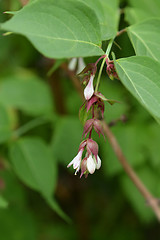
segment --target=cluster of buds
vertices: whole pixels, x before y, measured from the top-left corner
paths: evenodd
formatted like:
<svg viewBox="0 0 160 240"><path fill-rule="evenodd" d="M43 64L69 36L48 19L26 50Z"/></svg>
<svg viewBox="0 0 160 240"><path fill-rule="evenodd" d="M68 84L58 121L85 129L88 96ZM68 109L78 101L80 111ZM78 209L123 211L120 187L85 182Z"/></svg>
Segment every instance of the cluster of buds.
<svg viewBox="0 0 160 240"><path fill-rule="evenodd" d="M106 62L107 66L106 71L110 79L113 80L114 78L119 79L119 78L115 69L115 67L112 60L111 62L107 57Z"/></svg>
<svg viewBox="0 0 160 240"><path fill-rule="evenodd" d="M79 147L78 153L74 159L69 163L67 167L70 167L72 164L75 171L75 175L81 170L80 178L84 175L87 177L89 173L92 174L96 171L95 170L100 168L101 166L101 160L99 156L98 155L98 145L91 137L92 132L93 128L98 134L100 138L100 133L104 136L102 123L101 119L103 119L104 109L104 101L108 101L111 105L115 102L114 100L110 100L106 98L99 92L95 92L93 83L94 79L97 69L97 65L100 59L105 58L106 58L107 70L107 72L113 75L114 71L114 65L109 62L108 57L107 59L105 55L99 58L96 63L91 63L86 66L79 75L83 75L83 84L86 85L84 92L85 101L83 105L81 106L80 110L80 114L85 111L87 114L91 112L92 118L87 120L86 118L85 120L84 129L82 137L85 136L85 139L89 133L89 135L86 140L82 141Z"/></svg>

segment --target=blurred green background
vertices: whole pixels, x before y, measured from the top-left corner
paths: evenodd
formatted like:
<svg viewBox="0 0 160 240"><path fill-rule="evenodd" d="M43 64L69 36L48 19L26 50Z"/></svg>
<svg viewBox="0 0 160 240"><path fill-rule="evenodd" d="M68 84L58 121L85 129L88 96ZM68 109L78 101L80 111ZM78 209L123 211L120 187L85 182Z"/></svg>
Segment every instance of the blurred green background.
<svg viewBox="0 0 160 240"><path fill-rule="evenodd" d="M53 73L51 77L47 77L47 73L53 64L52 60L46 58L36 51L32 45L23 37L16 35L3 36L1 30L0 39L0 167L0 239L5 240L64 240L68 239L93 240L101 239L118 240L141 240L160 239L160 228L155 216L150 208L123 170L112 150L107 140L94 136L99 144L100 154L102 161L102 167L94 175L90 175L87 179L74 176L73 170L65 168L77 152L83 130L78 118L78 110L83 103L66 71L60 67ZM107 98L115 99L121 102L111 106L106 103L105 110L105 118L108 123L125 116L126 122L119 121L111 128L118 140L128 160L144 183L157 199L160 195L160 150L159 146L160 138L160 128L153 118L148 114L117 80L111 81L104 70L100 90ZM12 143L23 137L27 137L41 140L49 150L54 166L54 178L55 198L63 210L72 220L72 224L68 224L53 211L40 194L24 184L11 163L12 154L11 147ZM114 45L113 49L117 57L121 57L135 55L126 33L115 40L121 49ZM19 0L0 0L0 21L3 22L11 16L2 13L6 10L17 10L22 6ZM120 24L121 29L128 25L122 12ZM121 1L121 8L132 5L127 1ZM95 62L96 58L86 58L85 63Z"/></svg>

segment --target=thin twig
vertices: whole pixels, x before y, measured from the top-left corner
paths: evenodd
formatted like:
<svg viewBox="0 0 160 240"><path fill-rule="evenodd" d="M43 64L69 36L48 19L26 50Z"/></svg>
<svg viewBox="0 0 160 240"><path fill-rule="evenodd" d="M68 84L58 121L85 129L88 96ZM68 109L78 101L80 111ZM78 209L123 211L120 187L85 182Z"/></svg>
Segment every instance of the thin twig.
<svg viewBox="0 0 160 240"><path fill-rule="evenodd" d="M136 174L132 167L130 166L121 149L115 137L108 126L104 120L103 119L104 132L106 135L118 159L123 167L125 171L132 181L142 195L145 199L147 203L152 209L157 217L157 218L160 222L160 210L157 199L152 196L152 195ZM63 69L68 75L69 76L82 99L84 99L83 90L80 83L78 78L73 74L75 73L67 69L67 65L66 64L62 64L64 65L60 67L64 68Z"/></svg>
<svg viewBox="0 0 160 240"><path fill-rule="evenodd" d="M122 151L115 137L108 126L105 121L103 121L104 131L117 157L124 169L127 174L140 192L142 194L146 201L150 206L153 210L159 221L160 221L160 210L157 199L155 199L146 187L141 181L136 174L132 168L129 164Z"/></svg>
<svg viewBox="0 0 160 240"><path fill-rule="evenodd" d="M121 30L117 32L116 38L117 37L124 33L125 31L126 33L126 29L125 28Z"/></svg>

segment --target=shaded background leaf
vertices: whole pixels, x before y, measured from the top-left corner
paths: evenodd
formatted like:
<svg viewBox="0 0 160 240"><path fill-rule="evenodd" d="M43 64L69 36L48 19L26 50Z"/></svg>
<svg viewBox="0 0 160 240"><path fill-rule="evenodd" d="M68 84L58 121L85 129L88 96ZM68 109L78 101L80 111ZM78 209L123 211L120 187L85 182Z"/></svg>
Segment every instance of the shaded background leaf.
<svg viewBox="0 0 160 240"><path fill-rule="evenodd" d="M9 113L6 107L1 104L0 105L0 143L2 143L8 140L11 136L11 120L9 114Z"/></svg>
<svg viewBox="0 0 160 240"><path fill-rule="evenodd" d="M29 186L34 189L42 193L42 195L47 196L52 196L53 193L56 185L57 172L56 169L56 164L49 152L49 150L42 140L37 138L38 139L30 138L24 138L15 142L15 143L11 145L10 152L10 158L12 162L14 168L17 174L20 178L23 181Z"/></svg>
<svg viewBox="0 0 160 240"><path fill-rule="evenodd" d="M34 116L38 115L47 114L51 113L53 111L53 107L51 93L48 85L45 83L39 78L33 75L28 74L26 73L25 77L20 75L21 76L15 75L17 76L9 76L1 79L0 84L0 103L2 103L10 107L13 107L21 110L29 114Z"/></svg>
<svg viewBox="0 0 160 240"><path fill-rule="evenodd" d="M4 197L0 195L0 208L7 208L8 204L8 203Z"/></svg>

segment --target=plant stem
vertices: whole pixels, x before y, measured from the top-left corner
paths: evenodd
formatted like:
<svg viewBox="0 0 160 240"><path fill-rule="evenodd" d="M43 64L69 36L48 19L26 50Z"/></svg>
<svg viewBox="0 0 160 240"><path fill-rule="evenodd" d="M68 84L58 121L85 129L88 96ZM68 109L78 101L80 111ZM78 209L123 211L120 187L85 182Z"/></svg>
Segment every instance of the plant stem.
<svg viewBox="0 0 160 240"><path fill-rule="evenodd" d="M111 39L108 44L106 52L107 57L109 57L110 51L111 50L114 39Z"/></svg>
<svg viewBox="0 0 160 240"><path fill-rule="evenodd" d="M102 62L98 75L97 81L95 89L95 92L99 91L98 90L99 85L102 72L103 68L107 58L108 58L113 42L113 40L112 38L109 42L108 47L107 45L106 55Z"/></svg>
<svg viewBox="0 0 160 240"><path fill-rule="evenodd" d="M18 137L24 134L32 129L36 127L44 124L50 121L50 119L48 118L43 117L39 117L39 118L34 119L29 122L28 122L24 125L17 129L13 132L13 137Z"/></svg>
<svg viewBox="0 0 160 240"><path fill-rule="evenodd" d="M98 90L99 85L102 72L105 62L107 58L107 55L103 60L99 71L96 85L95 90L96 93Z"/></svg>
<svg viewBox="0 0 160 240"><path fill-rule="evenodd" d="M125 31L126 33L126 29L121 29L123 30L118 31L116 37L117 37L124 33Z"/></svg>

